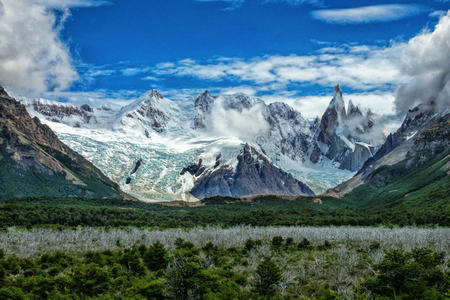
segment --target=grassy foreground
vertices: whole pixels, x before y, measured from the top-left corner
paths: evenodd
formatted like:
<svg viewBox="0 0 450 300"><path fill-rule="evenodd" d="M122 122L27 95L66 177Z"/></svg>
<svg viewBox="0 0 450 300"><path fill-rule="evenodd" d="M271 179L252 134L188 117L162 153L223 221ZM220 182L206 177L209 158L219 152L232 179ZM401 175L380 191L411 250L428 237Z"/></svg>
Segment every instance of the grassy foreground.
<svg viewBox="0 0 450 300"><path fill-rule="evenodd" d="M8 229L0 233L0 265L1 299L196 299L433 299L447 299L449 284L450 228L413 228L325 227L258 227L240 226L226 229L218 228L195 228L187 231L179 229L166 230L83 228L58 230L38 228L30 230Z"/></svg>

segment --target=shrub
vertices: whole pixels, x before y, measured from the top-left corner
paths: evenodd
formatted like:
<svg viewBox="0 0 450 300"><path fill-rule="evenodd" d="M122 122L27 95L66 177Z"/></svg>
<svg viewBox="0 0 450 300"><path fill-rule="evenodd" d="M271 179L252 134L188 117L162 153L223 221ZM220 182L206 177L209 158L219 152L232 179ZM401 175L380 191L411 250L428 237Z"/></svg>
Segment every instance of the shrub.
<svg viewBox="0 0 450 300"><path fill-rule="evenodd" d="M139 252L138 249L134 248L130 250L126 249L120 259L120 263L125 266L128 270L137 274L144 274L145 272L145 267Z"/></svg>
<svg viewBox="0 0 450 300"><path fill-rule="evenodd" d="M290 237L286 239L285 244L287 247L291 246L294 242L293 238L291 237Z"/></svg>
<svg viewBox="0 0 450 300"><path fill-rule="evenodd" d="M244 247L245 250L249 251L257 247L262 245L262 241L260 240L254 240L250 238L246 240Z"/></svg>
<svg viewBox="0 0 450 300"><path fill-rule="evenodd" d="M163 244L158 241L154 243L145 251L143 258L144 262L148 269L152 271L156 271L164 269L167 267L168 261L167 252Z"/></svg>
<svg viewBox="0 0 450 300"><path fill-rule="evenodd" d="M406 252L400 249L388 250L384 259L374 267L378 274L374 277L368 279L365 284L368 290L375 294L402 299L404 298L411 299L444 299L444 293L448 288L448 275L444 274L438 267L443 261L443 253L439 253L427 248L415 249L410 252Z"/></svg>
<svg viewBox="0 0 450 300"><path fill-rule="evenodd" d="M374 241L370 244L369 249L372 250L376 250L381 248L381 246L380 242L376 241Z"/></svg>
<svg viewBox="0 0 450 300"><path fill-rule="evenodd" d="M307 238L303 238L303 239L300 243L299 241L298 248L299 249L305 249L309 247L311 243L310 242Z"/></svg>
<svg viewBox="0 0 450 300"><path fill-rule="evenodd" d="M270 258L266 257L258 266L256 272L257 276L256 283L256 290L259 294L264 295L272 295L275 293L275 289L276 285L280 282L281 278L281 272L279 268Z"/></svg>
<svg viewBox="0 0 450 300"><path fill-rule="evenodd" d="M186 241L181 238L177 238L174 243L177 250L178 249L193 249L195 247L194 244L188 241Z"/></svg>
<svg viewBox="0 0 450 300"><path fill-rule="evenodd" d="M109 289L110 280L109 276L107 272L104 268L101 268L96 265L92 263L91 264L80 266L75 266L72 276L74 282L72 282L74 290L78 290L82 294L89 296L93 296L101 294Z"/></svg>
<svg viewBox="0 0 450 300"><path fill-rule="evenodd" d="M280 247L282 245L283 241L283 237L279 236L275 236L274 238L273 236L272 242L272 246L276 248Z"/></svg>
<svg viewBox="0 0 450 300"><path fill-rule="evenodd" d="M247 239L244 246L244 249L248 251L252 250L255 246L255 241L251 239Z"/></svg>
<svg viewBox="0 0 450 300"><path fill-rule="evenodd" d="M325 240L323 244L318 246L317 249L320 250L326 250L330 248L331 248L332 244L327 240Z"/></svg>
<svg viewBox="0 0 450 300"><path fill-rule="evenodd" d="M151 281L144 280L140 280L140 281L136 283L136 289L138 293L147 299L153 299L157 300L162 299L166 299L164 295L164 285L165 287L163 280L159 279L155 280L149 280Z"/></svg>

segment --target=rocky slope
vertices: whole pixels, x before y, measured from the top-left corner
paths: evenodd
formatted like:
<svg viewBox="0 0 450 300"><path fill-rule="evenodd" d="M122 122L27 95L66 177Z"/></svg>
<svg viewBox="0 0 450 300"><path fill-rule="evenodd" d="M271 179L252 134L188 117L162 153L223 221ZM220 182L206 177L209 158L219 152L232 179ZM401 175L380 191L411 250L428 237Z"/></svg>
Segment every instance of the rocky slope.
<svg viewBox="0 0 450 300"><path fill-rule="evenodd" d="M448 150L450 138L450 114L447 112L436 113L429 105L420 105L409 111L404 120L400 128L394 133L388 136L386 141L373 157L366 161L362 168L354 177L347 181L328 191L327 193L334 196L342 196L352 191L357 187L368 184L370 185L381 186L390 181L394 175L388 171L382 171L388 167L403 163L402 169L416 167L427 162L437 153Z"/></svg>
<svg viewBox="0 0 450 300"><path fill-rule="evenodd" d="M49 127L42 124L38 118L31 118L25 107L7 94L4 89L0 87L0 198L6 198L30 196L69 196L121 198L119 187L105 176L91 163L60 141Z"/></svg>
<svg viewBox="0 0 450 300"><path fill-rule="evenodd" d="M314 195L313 191L306 185L296 179L290 174L274 166L265 156L261 154L246 143L237 157L237 165L235 169L230 166L224 165L220 166L217 162L217 167L211 170L206 170L201 166L201 162L194 168L190 169L191 174L197 177L195 184L191 191L192 195L200 199L212 196L225 196L242 197L258 195Z"/></svg>

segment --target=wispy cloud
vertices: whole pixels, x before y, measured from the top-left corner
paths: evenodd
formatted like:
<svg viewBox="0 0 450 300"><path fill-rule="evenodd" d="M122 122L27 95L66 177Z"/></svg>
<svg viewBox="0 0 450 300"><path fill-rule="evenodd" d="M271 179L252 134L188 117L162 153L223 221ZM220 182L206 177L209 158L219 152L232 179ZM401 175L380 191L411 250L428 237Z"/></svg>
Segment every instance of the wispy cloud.
<svg viewBox="0 0 450 300"><path fill-rule="evenodd" d="M447 12L443 10L436 10L429 13L429 17L434 18L439 18L445 15L446 15Z"/></svg>
<svg viewBox="0 0 450 300"><path fill-rule="evenodd" d="M321 5L323 1L321 0L255 0L258 2L262 4L273 3L285 3L291 5L299 5L306 4ZM193 1L202 2L219 2L226 3L229 5L224 9L227 10L233 10L240 7L241 5L247 1L248 0L195 0Z"/></svg>
<svg viewBox="0 0 450 300"><path fill-rule="evenodd" d="M113 4L109 1L103 0L37 0L36 3L50 8L64 8L85 7L96 7L105 5L109 5Z"/></svg>
<svg viewBox="0 0 450 300"><path fill-rule="evenodd" d="M98 107L106 104L113 109L118 109L123 106L129 104L130 100L131 100L141 95L142 91L130 90L112 90L98 89L100 90L86 91L78 91L74 92L68 91L54 91L43 93L41 96L45 98L63 102L67 102L78 105L88 104L94 107Z"/></svg>
<svg viewBox="0 0 450 300"><path fill-rule="evenodd" d="M203 80L218 81L233 81L255 85L266 85L276 84L277 89L283 89L291 83L300 83L319 84L323 86L331 86L338 82L351 88L364 90L378 88L388 88L405 82L407 78L401 74L399 65L400 57L404 44L397 44L390 47L382 48L356 45L352 46L330 47L321 49L315 54L307 56L292 55L288 56L272 56L258 57L248 60L237 58L222 58L201 62L193 60L182 60L175 63L166 63L158 64L152 71L155 76L160 77L170 76L185 77L191 77Z"/></svg>
<svg viewBox="0 0 450 300"><path fill-rule="evenodd" d="M126 68L121 71L124 76L135 76L144 73L148 72L151 69L148 67L132 67L130 68Z"/></svg>
<svg viewBox="0 0 450 300"><path fill-rule="evenodd" d="M420 14L429 10L425 6L413 4L389 4L385 5L378 5L339 9L329 9L315 10L311 12L311 16L316 19L329 23L340 24L358 24L362 23L385 22L397 20Z"/></svg>

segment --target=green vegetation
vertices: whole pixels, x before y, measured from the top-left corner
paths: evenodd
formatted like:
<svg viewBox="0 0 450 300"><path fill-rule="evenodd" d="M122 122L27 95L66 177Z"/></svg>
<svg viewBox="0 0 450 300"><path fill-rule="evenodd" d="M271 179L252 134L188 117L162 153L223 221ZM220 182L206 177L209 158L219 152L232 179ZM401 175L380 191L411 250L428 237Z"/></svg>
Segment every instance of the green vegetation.
<svg viewBox="0 0 450 300"><path fill-rule="evenodd" d="M198 226L216 225L224 227L239 225L268 226L296 226L361 225L365 226L382 225L433 225L448 226L450 222L450 213L449 200L437 206L414 206L410 208L400 204L392 207L367 209L360 209L351 203L344 200L322 197L323 204L314 203L312 198L301 197L294 200L288 200L270 196L257 197L250 202L234 199L227 199L227 204L216 200L225 201L224 197L205 200L205 205L198 207L170 207L161 205L119 200L71 198L28 198L12 200L5 200L0 202L0 227L18 226L31 227L39 225L81 226L124 226L170 228L190 228Z"/></svg>
<svg viewBox="0 0 450 300"><path fill-rule="evenodd" d="M374 294L378 296L384 296L396 299L448 299L449 293L448 293L450 274L448 270L445 274L439 267L444 261L444 253L433 252L431 249L422 248L420 249L415 249L410 252L406 252L398 249L391 250L387 252L385 258L378 264L374 266L377 275L368 279L365 284L366 288Z"/></svg>
<svg viewBox="0 0 450 300"><path fill-rule="evenodd" d="M327 197L320 197L322 204L314 202L315 197L301 197L289 200L273 196L263 196L252 199L239 199L227 197L216 197L205 199L201 206L195 207L184 206L174 207L131 201L103 199L38 197L4 200L0 201L0 227L15 226L31 227L38 225L80 226L123 226L173 228L190 228L198 226L215 225L225 227L239 225L268 226L280 226L289 225L296 226L361 225L365 226L382 225L431 225L450 226L450 178L447 173L450 156L450 149L435 153L424 153L395 165L383 167L373 173L367 184L359 187L342 199Z"/></svg>
<svg viewBox="0 0 450 300"><path fill-rule="evenodd" d="M357 188L345 197L345 200L356 206L363 208L380 208L419 209L428 208L429 211L436 211L445 210L448 214L450 206L450 176L448 176L450 159L450 149L436 149L434 153L427 152L423 152L411 158L394 165L381 167L370 174L369 183Z"/></svg>
<svg viewBox="0 0 450 300"><path fill-rule="evenodd" d="M388 299L444 299L448 293L450 274L444 262L444 254L429 248L417 248L408 253L401 249L384 250L374 243L368 246L353 243L331 244L325 247L326 241L316 246L304 241L299 244L281 236L271 241L258 241L246 242L244 247L229 247L219 246L210 242L201 247L195 247L192 243L179 239L176 243L176 248L168 249L157 241L148 247L142 244L136 244L129 248L118 247L114 250L78 253L46 253L28 258L6 255L0 250L0 299L197 299Z"/></svg>
<svg viewBox="0 0 450 300"><path fill-rule="evenodd" d="M29 195L45 195L50 197L63 195L67 196L78 195L84 195L91 198L121 198L118 185L114 183L101 173L90 173L86 171L86 167L81 168L79 164L62 153L49 148L45 149L47 153L51 153L60 163L72 172L76 177L81 179L85 185L77 185L67 179L65 173L54 173L51 169L38 170L33 167L18 164L11 158L11 154L6 151L5 144L0 144L0 199L26 197ZM6 133L0 132L0 138ZM31 152L32 146L22 146L29 147Z"/></svg>

